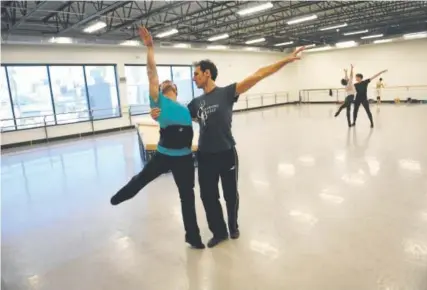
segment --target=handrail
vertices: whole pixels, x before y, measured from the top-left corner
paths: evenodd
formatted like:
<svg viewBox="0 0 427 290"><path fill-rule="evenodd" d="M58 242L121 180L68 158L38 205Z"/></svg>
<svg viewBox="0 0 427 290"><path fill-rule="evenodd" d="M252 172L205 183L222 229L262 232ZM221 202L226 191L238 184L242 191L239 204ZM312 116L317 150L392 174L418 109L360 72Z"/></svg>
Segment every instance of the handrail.
<svg viewBox="0 0 427 290"><path fill-rule="evenodd" d="M304 89L299 90L301 91L316 91L333 90L346 90L342 87L338 88L322 88ZM423 87L427 88L427 85L409 85L405 86L390 86L384 87L388 89L393 88L406 88L413 87L417 88L419 87Z"/></svg>
<svg viewBox="0 0 427 290"><path fill-rule="evenodd" d="M114 118L120 116L128 118L129 124L131 127L133 123L133 116L148 114L150 106L141 104L142 105L132 105L120 107L107 108L86 110L72 111L55 114L47 114L36 116L30 116L14 118L2 119L1 118L0 123L11 122L14 124L10 126L2 126L1 131L6 133L8 132L12 132L24 129L36 129L45 128L45 138L48 139L48 134L47 127L85 122L90 122L92 132L95 132L94 122L105 119ZM287 103L289 102L289 92L280 92L276 93L256 94L247 94L241 95L236 103L241 105L245 104L241 107L236 110L263 107L267 101L271 102L267 105ZM58 116L71 114L87 114L85 117L77 116L77 118L72 118L73 122L68 122L65 119L63 123ZM117 110L114 115L101 119L96 119L96 112L111 111L113 110ZM21 124L17 121L27 120L29 119L34 120L29 124ZM259 100L260 100L260 104L252 106L248 103ZM134 114L135 111L139 111L138 108L142 108L141 112ZM277 100L282 97L284 101L280 102ZM55 115L57 121L55 122Z"/></svg>

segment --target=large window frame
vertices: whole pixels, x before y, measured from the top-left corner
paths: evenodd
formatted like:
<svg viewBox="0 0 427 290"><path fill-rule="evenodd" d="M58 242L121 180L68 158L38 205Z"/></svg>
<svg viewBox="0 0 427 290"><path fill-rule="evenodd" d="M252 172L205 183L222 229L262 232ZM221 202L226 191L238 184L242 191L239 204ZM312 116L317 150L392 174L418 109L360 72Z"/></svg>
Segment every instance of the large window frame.
<svg viewBox="0 0 427 290"><path fill-rule="evenodd" d="M123 117L121 105L120 91L119 88L120 83L118 77L117 64L111 63L55 63L2 63L1 66L6 72L7 82L7 86L9 94L9 99L11 103L13 113L15 112L14 107L14 102L12 96L10 85L10 78L8 70L8 67L44 67L47 72L47 77L50 96L50 103L52 107L53 117L54 121L53 124L38 124L34 126L26 128L19 128L15 114L13 116L15 128L11 130L2 130L2 132L10 132L28 130L40 128L58 126L88 122L91 122L119 118ZM79 67L82 69L84 77L84 88L86 92L87 110L89 113L89 119L58 123L57 120L56 107L52 88L51 67L60 67L58 66L69 67ZM93 118L91 113L91 107L88 92L88 81L86 75L86 66L112 67L114 71L115 88L115 92L117 96L117 106L118 114L113 116L109 116L101 118ZM50 116L49 114L44 116Z"/></svg>
<svg viewBox="0 0 427 290"><path fill-rule="evenodd" d="M170 78L173 82L173 67L185 67L190 69L191 74L191 78L190 83L191 81L191 90L192 98L193 100L195 98L194 93L195 93L194 86L192 78L194 71L193 65L179 64L157 64L156 67L168 67L170 71ZM135 113L132 113L132 106L145 106L142 104L140 105L136 104L134 105L129 105L130 109L131 116L145 115L150 113L148 112L140 112L136 111ZM134 64L130 63L130 64L125 63L124 66L127 67L145 67L148 65L144 64ZM129 86L128 81L126 81L126 86ZM128 80L128 76L124 76L127 78Z"/></svg>

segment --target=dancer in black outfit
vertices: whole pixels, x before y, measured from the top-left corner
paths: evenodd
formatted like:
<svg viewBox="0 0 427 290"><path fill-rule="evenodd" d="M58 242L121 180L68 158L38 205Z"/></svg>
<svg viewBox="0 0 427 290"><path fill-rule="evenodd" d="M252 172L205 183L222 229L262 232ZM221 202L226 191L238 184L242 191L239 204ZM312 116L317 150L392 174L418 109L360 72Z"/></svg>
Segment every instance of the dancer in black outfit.
<svg viewBox="0 0 427 290"><path fill-rule="evenodd" d="M371 124L371 128L375 127L374 126L373 121L372 114L369 107L369 103L368 99L367 92L368 85L371 81L387 71L388 70L383 70L372 77L365 80L363 80L363 75L359 73L360 74L356 74L356 81L357 81L355 85L356 93L356 98L354 106L353 117L353 122L352 126L355 126L359 108L361 104L362 104L365 110L366 111Z"/></svg>
<svg viewBox="0 0 427 290"><path fill-rule="evenodd" d="M346 112L348 124L349 127L351 127L350 113L351 105L354 99L355 89L353 82L353 65L351 65L350 77L348 77L347 70L348 69L344 69L345 74L345 78L341 80L341 85L345 86L345 90L347 95L344 102L340 107L336 113L335 116L336 118L344 108L346 108Z"/></svg>

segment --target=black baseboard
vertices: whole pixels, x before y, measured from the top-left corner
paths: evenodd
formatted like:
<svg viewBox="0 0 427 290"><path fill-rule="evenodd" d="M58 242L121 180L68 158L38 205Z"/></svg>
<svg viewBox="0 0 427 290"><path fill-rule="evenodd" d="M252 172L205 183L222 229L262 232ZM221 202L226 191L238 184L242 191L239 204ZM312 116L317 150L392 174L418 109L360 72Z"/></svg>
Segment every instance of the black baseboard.
<svg viewBox="0 0 427 290"><path fill-rule="evenodd" d="M123 126L125 127L121 127L103 130L92 132L87 132L78 134L74 134L56 137L45 139L41 139L22 142L9 144L1 145L1 149L7 149L19 147L29 146L46 143L58 141L62 141L70 139L79 138L96 135L104 134L108 133L121 131L126 130L133 129L136 127L132 126Z"/></svg>

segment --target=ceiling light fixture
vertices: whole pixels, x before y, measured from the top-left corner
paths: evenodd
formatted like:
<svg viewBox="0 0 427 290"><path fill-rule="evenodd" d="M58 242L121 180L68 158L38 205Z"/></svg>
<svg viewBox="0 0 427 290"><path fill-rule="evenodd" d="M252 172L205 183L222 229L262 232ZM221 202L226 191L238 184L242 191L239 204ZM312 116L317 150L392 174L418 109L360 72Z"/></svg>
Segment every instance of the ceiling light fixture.
<svg viewBox="0 0 427 290"><path fill-rule="evenodd" d="M229 35L227 34L223 34L215 36L214 36L208 39L208 41L212 41L211 42L224 39L229 38Z"/></svg>
<svg viewBox="0 0 427 290"><path fill-rule="evenodd" d="M394 41L391 39L383 39L379 40L376 40L372 43L377 44L384 43L388 43Z"/></svg>
<svg viewBox="0 0 427 290"><path fill-rule="evenodd" d="M170 36L178 33L178 30L176 29L172 29L168 31L167 31L157 34L157 38L162 38Z"/></svg>
<svg viewBox="0 0 427 290"><path fill-rule="evenodd" d="M385 36L382 34L375 34L377 35L372 35L361 37L361 39L366 39L379 38Z"/></svg>
<svg viewBox="0 0 427 290"><path fill-rule="evenodd" d="M273 46L283 46L290 45L294 43L293 41L287 41L289 42L278 43Z"/></svg>
<svg viewBox="0 0 427 290"><path fill-rule="evenodd" d="M323 51L332 49L332 47L330 46L323 46L325 47L321 47L309 49L305 50L305 52L312 52Z"/></svg>
<svg viewBox="0 0 427 290"><path fill-rule="evenodd" d="M343 42L339 42L335 44L337 46L335 47L342 48L353 47L358 45L358 43L354 41L347 41Z"/></svg>
<svg viewBox="0 0 427 290"><path fill-rule="evenodd" d="M317 19L318 18L317 15L310 15L312 16L307 16L299 18L293 19L287 22L288 25L298 24L299 23L308 21Z"/></svg>
<svg viewBox="0 0 427 290"><path fill-rule="evenodd" d="M120 45L127 46L139 46L140 44L140 42L136 40L128 40L121 42Z"/></svg>
<svg viewBox="0 0 427 290"><path fill-rule="evenodd" d="M343 24L332 26L326 27L319 29L322 31L331 30L340 28L345 27L349 24L346 23L343 23Z"/></svg>
<svg viewBox="0 0 427 290"><path fill-rule="evenodd" d="M51 43L66 44L74 43L73 42L72 38L66 37L53 37L49 39L50 44Z"/></svg>
<svg viewBox="0 0 427 290"><path fill-rule="evenodd" d="M357 31L344 33L342 34L346 36L352 35L361 34L367 33L370 31L368 30L359 30L361 31Z"/></svg>
<svg viewBox="0 0 427 290"><path fill-rule="evenodd" d="M206 47L208 48L206 49L214 49L212 50L221 49L227 49L227 46L221 45L211 45Z"/></svg>
<svg viewBox="0 0 427 290"><path fill-rule="evenodd" d="M190 48L191 46L190 44L180 43L176 44L174 44L173 47L178 48Z"/></svg>
<svg viewBox="0 0 427 290"><path fill-rule="evenodd" d="M90 25L83 30L86 33L92 33L97 31L107 26L107 24L105 22L99 21Z"/></svg>
<svg viewBox="0 0 427 290"><path fill-rule="evenodd" d="M423 38L427 37L427 31L423 31L423 32L412 33L406 34L403 36L405 39L412 39Z"/></svg>
<svg viewBox="0 0 427 290"><path fill-rule="evenodd" d="M240 16L242 16L255 13L258 12L273 8L273 4L269 2L267 2L267 3L256 6L251 7L244 9L241 10L237 12Z"/></svg>
<svg viewBox="0 0 427 290"><path fill-rule="evenodd" d="M251 40L245 42L245 44L251 44L258 43L266 41L266 39L264 38L260 38Z"/></svg>

